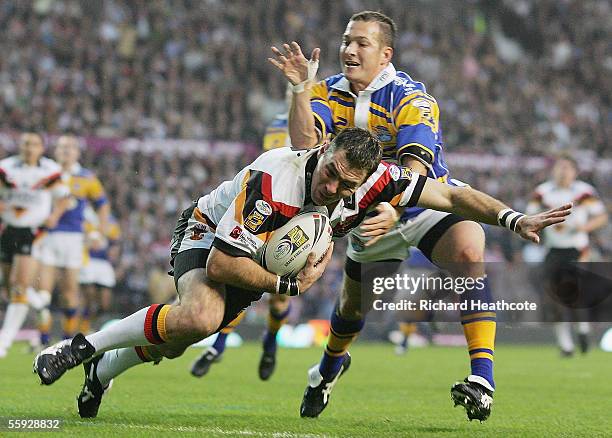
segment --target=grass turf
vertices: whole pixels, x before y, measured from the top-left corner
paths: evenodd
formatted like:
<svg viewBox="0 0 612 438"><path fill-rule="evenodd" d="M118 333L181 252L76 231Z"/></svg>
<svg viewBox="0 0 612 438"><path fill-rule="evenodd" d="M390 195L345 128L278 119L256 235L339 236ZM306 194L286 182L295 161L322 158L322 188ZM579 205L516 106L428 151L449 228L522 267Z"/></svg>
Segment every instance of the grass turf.
<svg viewBox="0 0 612 438"><path fill-rule="evenodd" d="M279 349L277 370L269 382L258 381L257 373L260 345L248 344L238 349L228 349L222 362L213 366L209 374L201 379L195 379L187 372L191 362L202 350L191 349L181 358L154 366L148 364L132 369L115 381L115 386L105 398L97 419L84 421L77 416L75 398L82 382L82 368L70 371L51 387L40 386L37 377L31 373L31 356L23 353L24 345L15 346L6 359L0 360L0 414L5 424L7 418L62 418L62 433L73 435L102 436L114 435L137 436L165 435L177 433L199 436L287 437L320 436L494 436L610 436L612 432L612 370L610 354L595 351L582 358L560 359L554 347L500 346L496 352L496 392L492 416L486 423L468 422L461 406L453 409L449 394L451 383L466 376L468 363L464 348L440 348L416 349L403 356L395 356L391 345L359 343L352 349L353 365L336 387L329 406L319 419L300 419L298 411L306 381L304 372L322 354L320 349L295 350Z"/></svg>

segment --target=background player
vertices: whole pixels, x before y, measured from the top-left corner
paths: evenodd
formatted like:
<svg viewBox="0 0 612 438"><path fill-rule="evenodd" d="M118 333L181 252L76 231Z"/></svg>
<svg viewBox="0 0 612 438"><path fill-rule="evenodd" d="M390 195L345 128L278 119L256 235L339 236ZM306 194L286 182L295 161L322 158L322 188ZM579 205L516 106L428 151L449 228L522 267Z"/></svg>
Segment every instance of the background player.
<svg viewBox="0 0 612 438"><path fill-rule="evenodd" d="M110 213L106 230L101 230L99 219L93 208L87 207L85 211L85 221L84 226L86 254L86 261L80 272L79 282L82 287L82 299L80 325L79 332L84 333L89 333L91 328L91 318L100 317L109 312L112 300L112 291L116 284L115 271L113 265L118 260L120 251L120 240L121 233L119 225L115 217Z"/></svg>
<svg viewBox="0 0 612 438"><path fill-rule="evenodd" d="M62 181L71 188L71 204L54 227L50 228L48 233L42 241L36 255L40 262L38 290L40 295L48 295L53 292L56 282L57 269L62 269L61 297L63 301L63 335L65 339L73 336L78 330L79 289L78 284L80 270L83 264L84 242L83 228L85 208L90 202L97 211L101 230L107 230L110 208L102 185L93 172L82 167L78 162L80 154L78 139L71 135L65 135L58 138L55 151L56 160L62 166ZM42 314L40 329L41 335L41 345L49 344L49 332L51 324L49 311Z"/></svg>
<svg viewBox="0 0 612 438"><path fill-rule="evenodd" d="M564 224L559 224L545 230L543 234L543 242L548 250L544 262L549 287L553 293L560 275L559 269L565 264L573 262L586 262L590 261L589 234L605 226L609 220L605 208L593 186L583 181L576 179L578 171L577 163L571 155L565 154L558 157L552 170L552 179L541 184L535 189L533 197L527 208L528 212L535 213L546 210L548 206L559 202L566 203L573 203L573 213ZM570 314L570 309L564 308L559 304L556 308L556 315L550 315L560 320L554 324L556 338L562 356L568 357L573 355L575 349L572 331L572 323L564 320L585 317ZM586 354L588 346L589 323L583 320L577 324L578 339L581 351Z"/></svg>
<svg viewBox="0 0 612 438"><path fill-rule="evenodd" d="M0 161L0 182L3 192L2 220L5 226L0 237L0 256L2 264L3 279L10 294L10 303L7 308L0 336L0 358L5 356L27 315L28 307L28 290L32 285L37 266L32 254L34 241L46 229L54 227L62 214L68 206L67 189L61 182L61 168L56 162L43 156L44 149L42 137L36 133L25 133L19 139L19 154ZM39 298L34 294L33 298Z"/></svg>

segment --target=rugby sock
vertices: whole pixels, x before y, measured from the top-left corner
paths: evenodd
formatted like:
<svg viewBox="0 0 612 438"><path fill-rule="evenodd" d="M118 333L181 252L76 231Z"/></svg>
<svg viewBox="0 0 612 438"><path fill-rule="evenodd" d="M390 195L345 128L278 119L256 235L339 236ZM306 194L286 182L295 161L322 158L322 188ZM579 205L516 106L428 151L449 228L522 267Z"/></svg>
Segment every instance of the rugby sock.
<svg viewBox="0 0 612 438"><path fill-rule="evenodd" d="M50 332L52 324L52 317L51 313L48 308L43 308L38 314L38 325L40 340L41 345L48 345L50 342Z"/></svg>
<svg viewBox="0 0 612 438"><path fill-rule="evenodd" d="M339 311L337 305L332 314L330 324L330 332L325 350L319 366L319 372L324 379L328 379L332 378L338 373L343 362L344 357L349 347L363 327L365 322L363 319L357 320L347 320L343 318L338 314Z"/></svg>
<svg viewBox="0 0 612 438"><path fill-rule="evenodd" d="M25 294L20 301L21 294L15 297L14 302L12 302L8 305L0 334L0 349L7 350L12 344L19 330L23 324L27 315L28 310L28 306L25 302Z"/></svg>
<svg viewBox="0 0 612 438"><path fill-rule="evenodd" d="M565 352L573 352L575 347L572 335L571 326L571 322L556 322L555 325L555 332L557 339L558 344L561 350Z"/></svg>
<svg viewBox="0 0 612 438"><path fill-rule="evenodd" d="M577 323L577 332L580 334L586 335L590 333L590 324L591 323L582 321Z"/></svg>
<svg viewBox="0 0 612 438"><path fill-rule="evenodd" d="M488 311L484 312L477 309L471 311L471 302L492 303L493 301L487 278L485 277L483 282L484 286L482 289L473 288L460 295L461 302L468 301L468 310L461 310L461 321L464 333L468 346L471 364L471 374L484 378L490 385L493 390L495 387L493 376L493 360L496 329L496 312L492 311Z"/></svg>
<svg viewBox="0 0 612 438"><path fill-rule="evenodd" d="M97 375L103 387L107 386L111 380L130 368L137 365L148 362L159 362L163 357L146 346L137 346L135 347L124 348L107 351L99 362L97 368Z"/></svg>
<svg viewBox="0 0 612 438"><path fill-rule="evenodd" d="M63 326L63 338L66 339L72 338L75 335L78 328L78 317L76 308L64 308L64 316L62 324Z"/></svg>
<svg viewBox="0 0 612 438"><path fill-rule="evenodd" d="M267 328L263 338L263 350L269 354L275 354L277 347L276 337L279 330L286 322L291 309L291 303L289 303L288 308L280 313L271 308L269 310Z"/></svg>
<svg viewBox="0 0 612 438"><path fill-rule="evenodd" d="M224 351L226 346L227 338L235 329L240 323L245 316L245 312L243 311L233 320L225 327L219 332L212 346L216 351L217 355L221 355Z"/></svg>
<svg viewBox="0 0 612 438"><path fill-rule="evenodd" d="M81 316L79 326L79 331L84 334L86 334L90 332L91 328L91 313L90 309L87 307L81 310Z"/></svg>
<svg viewBox="0 0 612 438"><path fill-rule="evenodd" d="M400 330L403 334L403 338L401 344L402 347L407 348L410 335L411 335L416 332L417 327L416 323L412 322L400 322L399 325Z"/></svg>
<svg viewBox="0 0 612 438"><path fill-rule="evenodd" d="M87 341L95 348L98 353L122 347L132 347L141 345L160 344L167 341L165 318L172 305L165 305L155 304L148 307L144 308L98 332L86 336Z"/></svg>

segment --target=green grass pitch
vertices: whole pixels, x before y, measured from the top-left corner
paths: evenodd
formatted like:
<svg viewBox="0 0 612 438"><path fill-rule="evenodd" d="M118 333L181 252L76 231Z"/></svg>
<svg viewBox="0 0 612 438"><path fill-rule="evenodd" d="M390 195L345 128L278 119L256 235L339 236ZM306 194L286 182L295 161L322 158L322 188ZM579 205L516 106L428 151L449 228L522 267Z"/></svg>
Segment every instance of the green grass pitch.
<svg viewBox="0 0 612 438"><path fill-rule="evenodd" d="M62 434L93 436L156 436L182 433L200 436L276 437L281 438L327 436L383 437L402 436L492 436L497 437L520 436L586 436L612 436L612 355L597 350L584 357L562 360L552 346L524 347L501 345L496 352L496 392L492 415L486 423L468 422L462 407L453 408L449 395L450 384L468 374L468 362L464 348L442 348L414 349L404 356L396 356L391 345L359 343L352 349L353 365L336 387L329 406L319 419L301 419L298 412L308 367L319 359L321 349L279 350L277 371L269 382L259 382L256 369L260 352L259 345L251 343L237 349L228 349L222 362L213 366L209 374L201 379L195 379L187 372L191 362L202 350L191 349L181 358L154 366L148 364L132 369L115 381L115 385L104 401L97 420L82 420L77 416L75 399L82 381L82 368L72 370L50 387L39 386L37 377L31 373L31 355L23 353L24 345L15 346L6 359L0 361L0 418L62 418Z"/></svg>

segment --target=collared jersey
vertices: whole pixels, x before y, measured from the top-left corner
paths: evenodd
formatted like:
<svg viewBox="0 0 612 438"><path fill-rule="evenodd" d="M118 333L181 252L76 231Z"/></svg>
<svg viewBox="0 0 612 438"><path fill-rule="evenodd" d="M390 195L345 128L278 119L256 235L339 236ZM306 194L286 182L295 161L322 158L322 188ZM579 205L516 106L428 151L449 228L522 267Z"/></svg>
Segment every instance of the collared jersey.
<svg viewBox="0 0 612 438"><path fill-rule="evenodd" d="M89 202L97 209L108 202L103 188L101 183L94 173L88 169L84 168L76 163L70 171L62 173L62 179L65 184L69 186L73 201L71 207L61 216L56 227L49 231L78 232L82 232L85 218L85 209Z"/></svg>
<svg viewBox="0 0 612 438"><path fill-rule="evenodd" d="M278 229L300 212L315 210L327 214L327 207L314 206L310 198L311 179L317 163L320 148L299 151L288 148L280 148L264 153L251 164L238 173L233 180L224 182L216 189L198 200L194 217L206 227L216 231L213 245L232 255L245 256L258 260L262 247L270 238L274 230ZM414 173L408 168L382 162L377 169L351 197L339 201L333 212L329 215L334 237L344 236L361 222L372 207L381 202L388 202L394 206L412 206L417 203L425 183L426 177Z"/></svg>
<svg viewBox="0 0 612 438"><path fill-rule="evenodd" d="M544 245L549 248L574 248L580 251L586 249L589 243L589 234L577 229L584 225L594 216L604 213L605 208L593 186L585 182L576 180L567 188L557 186L554 181L547 181L541 184L536 188L528 210L530 214L554 208L567 203L573 203L572 214L566 217L565 222L550 226L543 230Z"/></svg>
<svg viewBox="0 0 612 438"><path fill-rule="evenodd" d="M67 188L61 184L61 167L54 161L45 157L41 157L35 166L28 165L18 156L11 156L0 161L0 185L4 187L3 197L5 205L2 215L3 222L14 227L40 227L52 212L53 196L64 196L68 194Z"/></svg>
<svg viewBox="0 0 612 438"><path fill-rule="evenodd" d="M266 151L277 148L291 146L288 130L288 113L284 113L276 116L270 124L266 128L263 139L263 149Z"/></svg>
<svg viewBox="0 0 612 438"><path fill-rule="evenodd" d="M367 88L356 95L351 91L349 82L343 74L331 76L315 84L311 91L311 105L317 130L324 136L329 133L336 135L347 127L360 127L368 130L377 136L383 148L383 160L401 163L402 157L406 155L417 158L427 167L429 177L453 184L449 179L449 171L443 157L442 132L439 125L439 109L436 100L428 94L423 83L413 80L407 73L396 70L390 63L372 82ZM417 215L424 209L416 208L406 212L402 218L407 219Z"/></svg>

